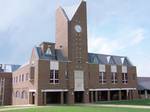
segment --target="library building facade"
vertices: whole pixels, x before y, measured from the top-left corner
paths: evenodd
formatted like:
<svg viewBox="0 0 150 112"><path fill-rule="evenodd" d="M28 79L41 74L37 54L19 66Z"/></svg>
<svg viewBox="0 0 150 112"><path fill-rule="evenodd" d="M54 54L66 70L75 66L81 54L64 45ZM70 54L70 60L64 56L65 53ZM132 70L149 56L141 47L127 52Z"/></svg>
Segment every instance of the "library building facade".
<svg viewBox="0 0 150 112"><path fill-rule="evenodd" d="M87 36L87 18L86 1L82 0L80 4L75 8L73 14L69 15L67 7L59 7L56 11L56 43L48 42L43 42L38 46L34 47L32 50L31 56L28 62L15 70L10 77L12 80L11 89L12 93L11 104L16 105L20 105L33 104L37 105L56 104L63 104L86 103L91 103L99 101L124 100L138 99L137 81L137 77L136 66L134 66L126 56L108 55L104 54L88 53Z"/></svg>

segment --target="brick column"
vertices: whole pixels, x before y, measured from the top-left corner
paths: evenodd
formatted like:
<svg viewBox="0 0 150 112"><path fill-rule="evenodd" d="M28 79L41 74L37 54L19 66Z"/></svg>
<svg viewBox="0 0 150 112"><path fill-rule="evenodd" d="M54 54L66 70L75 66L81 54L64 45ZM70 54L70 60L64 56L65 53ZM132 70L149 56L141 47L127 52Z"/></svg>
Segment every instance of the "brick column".
<svg viewBox="0 0 150 112"><path fill-rule="evenodd" d="M64 104L64 92L59 93L61 94L60 100L61 104Z"/></svg>
<svg viewBox="0 0 150 112"><path fill-rule="evenodd" d="M129 90L126 90L126 97L128 101L129 99Z"/></svg>
<svg viewBox="0 0 150 112"><path fill-rule="evenodd" d="M89 103L89 91L87 90L85 91L84 92L84 103Z"/></svg>
<svg viewBox="0 0 150 112"><path fill-rule="evenodd" d="M32 104L32 92L29 92L29 104Z"/></svg>
<svg viewBox="0 0 150 112"><path fill-rule="evenodd" d="M101 101L101 91L99 91L98 94L98 101Z"/></svg>
<svg viewBox="0 0 150 112"><path fill-rule="evenodd" d="M43 100L42 93L39 89L35 94L35 105L39 106L43 105Z"/></svg>
<svg viewBox="0 0 150 112"><path fill-rule="evenodd" d="M129 90L129 99L132 100L132 90Z"/></svg>
<svg viewBox="0 0 150 112"><path fill-rule="evenodd" d="M91 103L93 103L93 91L91 91Z"/></svg>
<svg viewBox="0 0 150 112"><path fill-rule="evenodd" d="M43 104L46 105L47 104L46 97L47 93L45 91L43 94Z"/></svg>
<svg viewBox="0 0 150 112"><path fill-rule="evenodd" d="M69 104L74 104L75 103L74 98L74 91L68 91L68 95L67 102Z"/></svg>
<svg viewBox="0 0 150 112"><path fill-rule="evenodd" d="M108 89L107 94L107 100L110 101L110 91Z"/></svg>
<svg viewBox="0 0 150 112"><path fill-rule="evenodd" d="M98 93L99 92L95 91L95 102L99 101L98 100Z"/></svg>
<svg viewBox="0 0 150 112"><path fill-rule="evenodd" d="M119 100L122 100L121 90L119 90Z"/></svg>

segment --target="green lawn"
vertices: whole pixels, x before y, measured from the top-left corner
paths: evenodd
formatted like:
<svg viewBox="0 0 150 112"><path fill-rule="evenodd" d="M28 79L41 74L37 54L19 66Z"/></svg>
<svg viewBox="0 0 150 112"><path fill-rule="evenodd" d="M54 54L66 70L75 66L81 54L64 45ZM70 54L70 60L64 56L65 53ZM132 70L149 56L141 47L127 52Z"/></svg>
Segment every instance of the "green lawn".
<svg viewBox="0 0 150 112"><path fill-rule="evenodd" d="M38 107L34 106L36 107L31 107L27 109L23 109L21 106L22 109L13 110L14 107L12 105L12 110L6 111L3 112L150 112L150 109L144 109L128 108L123 108L119 107L121 108L115 107L106 107L90 105L91 106L84 105L80 105L70 106L66 105L62 106L57 106L51 105L53 106L46 106ZM99 104L114 104L119 105L117 104L122 105L143 105L147 106L146 105L150 106L150 100L132 100L130 101L118 101L102 102L98 102L94 105ZM2 112L2 108L3 109L6 107L1 107L0 110L0 112ZM9 107L7 108L11 108L11 107Z"/></svg>
<svg viewBox="0 0 150 112"><path fill-rule="evenodd" d="M133 109L129 108L131 109L127 108L116 108L100 107L93 107L87 106L89 107L85 106L49 106L49 107L47 106L45 107L41 107L26 109L18 110L4 111L7 112L150 112L150 110L148 109Z"/></svg>
<svg viewBox="0 0 150 112"><path fill-rule="evenodd" d="M138 99L140 100L136 100L122 101L106 101L96 102L96 104L111 104L124 105L145 105L146 107L146 105L149 106L150 106L150 99L146 99L142 100L144 99Z"/></svg>

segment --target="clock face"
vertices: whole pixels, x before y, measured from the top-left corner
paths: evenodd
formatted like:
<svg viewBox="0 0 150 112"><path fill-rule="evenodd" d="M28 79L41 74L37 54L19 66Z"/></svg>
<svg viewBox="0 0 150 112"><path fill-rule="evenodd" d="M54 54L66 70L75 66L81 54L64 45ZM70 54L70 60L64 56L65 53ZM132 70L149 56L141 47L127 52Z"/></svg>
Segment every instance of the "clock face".
<svg viewBox="0 0 150 112"><path fill-rule="evenodd" d="M79 25L75 25L75 30L78 34L79 33L82 31L82 27Z"/></svg>

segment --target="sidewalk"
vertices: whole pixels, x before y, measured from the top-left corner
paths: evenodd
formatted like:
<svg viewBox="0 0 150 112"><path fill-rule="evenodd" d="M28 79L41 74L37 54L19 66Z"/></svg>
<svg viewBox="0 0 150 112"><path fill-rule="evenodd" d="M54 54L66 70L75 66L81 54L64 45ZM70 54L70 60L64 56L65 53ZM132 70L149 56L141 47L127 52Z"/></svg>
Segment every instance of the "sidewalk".
<svg viewBox="0 0 150 112"><path fill-rule="evenodd" d="M135 108L138 109L136 108L143 109L150 109L150 106L146 106L134 105L119 105L105 104L85 104L85 106L93 106L106 107L111 107L124 108Z"/></svg>
<svg viewBox="0 0 150 112"><path fill-rule="evenodd" d="M36 106L29 105L19 106L21 105L16 105L14 106L5 106L1 108L0 107L0 112L12 110L25 109L32 108L36 108Z"/></svg>

